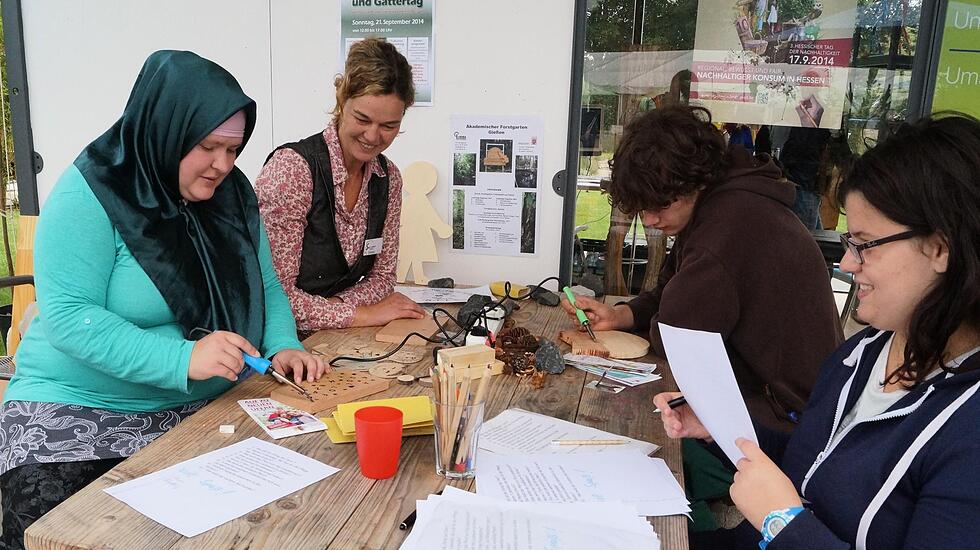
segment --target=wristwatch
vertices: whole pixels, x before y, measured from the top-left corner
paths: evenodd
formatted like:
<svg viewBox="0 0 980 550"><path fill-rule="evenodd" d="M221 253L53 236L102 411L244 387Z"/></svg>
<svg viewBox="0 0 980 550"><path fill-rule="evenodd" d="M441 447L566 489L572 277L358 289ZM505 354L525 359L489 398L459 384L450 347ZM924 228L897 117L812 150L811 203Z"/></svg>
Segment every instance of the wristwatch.
<svg viewBox="0 0 980 550"><path fill-rule="evenodd" d="M769 513L764 519L761 531L763 538L759 543L760 550L764 550L771 541L785 528L787 524L805 509L802 507L794 507L775 510Z"/></svg>

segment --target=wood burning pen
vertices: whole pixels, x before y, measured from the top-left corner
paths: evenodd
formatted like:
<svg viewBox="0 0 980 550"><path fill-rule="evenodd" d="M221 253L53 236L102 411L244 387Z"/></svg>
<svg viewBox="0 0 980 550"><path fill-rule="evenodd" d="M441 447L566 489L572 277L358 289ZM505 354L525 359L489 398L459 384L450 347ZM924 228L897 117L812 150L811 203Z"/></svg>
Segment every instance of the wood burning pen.
<svg viewBox="0 0 980 550"><path fill-rule="evenodd" d="M597 339L590 325L589 319L583 310L577 307L575 300L574 295L569 287L565 286L563 290L572 306L575 307L576 315L581 324L585 328L592 340L597 343Z"/></svg>
<svg viewBox="0 0 980 550"><path fill-rule="evenodd" d="M243 353L244 361L246 365L261 374L271 374L277 381L288 385L311 401L315 399L304 389L280 374L271 367L271 361L262 357L258 357L252 356L247 353Z"/></svg>

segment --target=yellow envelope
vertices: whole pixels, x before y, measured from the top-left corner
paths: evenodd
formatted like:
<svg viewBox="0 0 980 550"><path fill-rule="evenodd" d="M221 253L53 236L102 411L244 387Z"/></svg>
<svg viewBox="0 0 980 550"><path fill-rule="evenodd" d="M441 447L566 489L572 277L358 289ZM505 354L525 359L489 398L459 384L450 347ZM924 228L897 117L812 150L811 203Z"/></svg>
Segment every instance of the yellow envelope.
<svg viewBox="0 0 980 550"><path fill-rule="evenodd" d="M347 434L343 433L335 420L331 417L323 417L319 419L326 424L328 436L332 443L338 444L341 443L352 443L356 441L356 436L353 434ZM403 436L431 435L434 434L434 426L427 426L403 429Z"/></svg>
<svg viewBox="0 0 980 550"><path fill-rule="evenodd" d="M403 427L408 428L430 426L433 421L430 399L426 396L414 396L347 403L338 405L333 414L341 431L346 434L353 434L355 430L354 419L354 413L361 408L372 406L387 406L397 408L403 412Z"/></svg>

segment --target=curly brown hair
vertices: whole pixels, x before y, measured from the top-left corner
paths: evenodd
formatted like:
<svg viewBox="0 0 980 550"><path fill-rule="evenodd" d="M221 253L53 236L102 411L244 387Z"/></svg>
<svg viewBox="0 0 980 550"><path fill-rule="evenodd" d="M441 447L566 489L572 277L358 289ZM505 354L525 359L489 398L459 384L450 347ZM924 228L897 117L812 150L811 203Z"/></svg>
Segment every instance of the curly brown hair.
<svg viewBox="0 0 980 550"><path fill-rule="evenodd" d="M612 171L611 179L604 187L613 206L629 214L635 214L643 210L664 209L677 199L716 186L722 179L728 167L727 147L722 133L711 122L711 113L703 107L683 105L673 105L647 112L630 122L609 164Z"/></svg>
<svg viewBox="0 0 980 550"><path fill-rule="evenodd" d="M347 100L364 95L383 95L394 94L405 103L405 110L414 103L415 93L411 67L404 56L391 44L380 38L369 38L357 42L351 46L346 61L344 74L336 76L334 83L336 90L336 104L332 113L338 117L342 115L343 107Z"/></svg>

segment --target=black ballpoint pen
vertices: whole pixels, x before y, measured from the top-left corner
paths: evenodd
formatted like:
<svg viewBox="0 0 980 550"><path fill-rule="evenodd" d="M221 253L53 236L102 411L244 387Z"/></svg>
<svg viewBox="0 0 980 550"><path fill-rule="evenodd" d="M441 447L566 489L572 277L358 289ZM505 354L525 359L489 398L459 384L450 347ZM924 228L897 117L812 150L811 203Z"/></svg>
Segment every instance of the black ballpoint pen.
<svg viewBox="0 0 980 550"><path fill-rule="evenodd" d="M411 528L414 524L416 520L417 514L417 510L413 510L399 525L399 530L407 530ZM443 491L441 490L434 494L441 495Z"/></svg>
<svg viewBox="0 0 980 550"><path fill-rule="evenodd" d="M686 398L683 396L679 396L679 397L672 399L668 401L667 405L670 409L674 409L683 405L687 404ZM662 411L658 408L653 412L658 413Z"/></svg>

